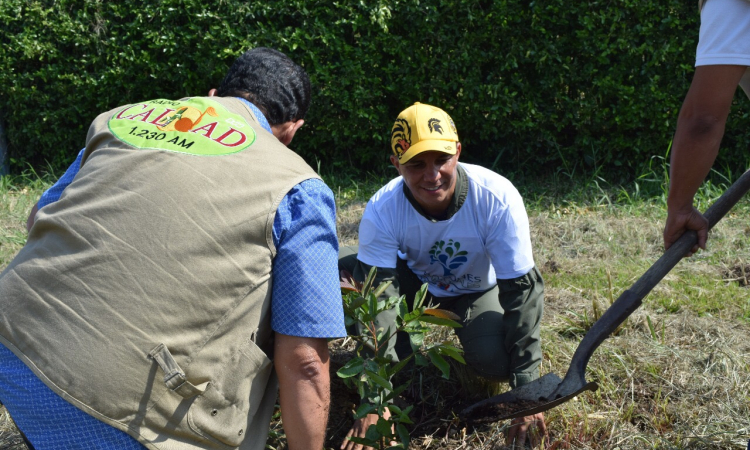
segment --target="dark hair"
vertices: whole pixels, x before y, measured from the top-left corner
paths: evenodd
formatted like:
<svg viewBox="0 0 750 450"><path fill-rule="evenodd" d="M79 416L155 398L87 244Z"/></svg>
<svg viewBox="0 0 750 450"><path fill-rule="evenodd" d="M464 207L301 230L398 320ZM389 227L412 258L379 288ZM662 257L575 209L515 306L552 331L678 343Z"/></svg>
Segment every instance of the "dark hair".
<svg viewBox="0 0 750 450"><path fill-rule="evenodd" d="M237 96L245 98L257 106L264 114L270 125L276 125L304 118L310 105L310 94L311 90L309 78L304 69L284 54L274 49L259 47L244 52L231 66L217 91L217 96Z"/></svg>

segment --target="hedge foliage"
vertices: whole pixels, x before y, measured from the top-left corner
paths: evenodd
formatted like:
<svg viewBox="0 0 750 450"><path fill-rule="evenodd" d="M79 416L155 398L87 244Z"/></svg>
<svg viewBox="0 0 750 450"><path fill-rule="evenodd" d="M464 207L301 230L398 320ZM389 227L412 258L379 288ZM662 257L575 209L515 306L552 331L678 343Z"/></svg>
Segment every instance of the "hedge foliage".
<svg viewBox="0 0 750 450"><path fill-rule="evenodd" d="M83 144L89 122L101 111L126 103L153 98L202 95L221 81L223 73L239 53L252 46L270 46L285 52L307 69L314 84L313 106L293 145L315 168L354 174L385 168L390 128L399 111L416 101L442 106L454 117L464 148L462 159L506 171L520 170L541 174L574 166L600 167L627 178L654 155L666 155L681 104L692 76L698 25L697 2L680 0L535 1L405 0L266 0L258 3L233 0L161 0L153 2L109 2L101 0L0 0L0 109L4 114L13 169L67 165ZM727 127L720 164L744 164L750 137L741 130L748 122L750 108L739 94Z"/></svg>

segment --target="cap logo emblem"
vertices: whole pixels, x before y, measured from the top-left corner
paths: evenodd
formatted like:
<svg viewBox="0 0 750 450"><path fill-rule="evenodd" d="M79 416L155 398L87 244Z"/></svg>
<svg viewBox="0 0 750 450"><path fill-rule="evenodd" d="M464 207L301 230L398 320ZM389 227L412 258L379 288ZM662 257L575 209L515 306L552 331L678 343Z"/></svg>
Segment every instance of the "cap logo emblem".
<svg viewBox="0 0 750 450"><path fill-rule="evenodd" d="M433 118L428 120L428 125L429 129L432 133L436 132L442 135L443 133L443 129L439 119Z"/></svg>
<svg viewBox="0 0 750 450"><path fill-rule="evenodd" d="M407 120L399 118L395 123L392 130L391 143L393 150L397 155L399 159L402 157L411 146L411 128Z"/></svg>

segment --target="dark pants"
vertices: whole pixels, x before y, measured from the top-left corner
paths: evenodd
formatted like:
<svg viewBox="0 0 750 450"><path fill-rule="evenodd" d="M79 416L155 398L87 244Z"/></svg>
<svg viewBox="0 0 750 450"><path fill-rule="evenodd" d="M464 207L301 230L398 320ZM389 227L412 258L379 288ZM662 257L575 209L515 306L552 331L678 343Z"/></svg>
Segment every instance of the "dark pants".
<svg viewBox="0 0 750 450"><path fill-rule="evenodd" d="M543 307L544 283L535 266L528 274L513 280L500 280L498 285L484 292L445 298L427 298L435 306L452 312L460 317L461 328L454 329L464 350L464 357L468 365L482 376L496 381L509 380L512 387L516 387L538 378L538 369L541 359L541 350L539 340L539 328ZM399 259L395 270L385 269L385 279L395 280L394 287L384 293L385 298L395 295L405 295L408 302L412 302L422 284L418 278L408 267L405 261ZM339 255L339 269L349 271L357 281L363 281L369 267L356 260L357 247L341 247ZM402 332L395 342L389 342L388 356L396 360L411 353L407 334ZM377 328L395 328L397 313L395 309L378 314L375 324ZM501 300L511 310L507 313L501 305Z"/></svg>

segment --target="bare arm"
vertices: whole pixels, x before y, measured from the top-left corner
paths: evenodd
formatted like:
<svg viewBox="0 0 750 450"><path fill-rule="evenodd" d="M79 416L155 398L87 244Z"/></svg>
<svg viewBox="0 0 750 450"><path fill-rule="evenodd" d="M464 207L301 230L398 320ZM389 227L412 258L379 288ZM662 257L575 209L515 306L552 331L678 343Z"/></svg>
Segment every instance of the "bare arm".
<svg viewBox="0 0 750 450"><path fill-rule="evenodd" d="M294 337L277 333L275 340L275 369L279 379L280 402L282 419L290 450L309 449L317 450L323 448L329 409L330 395L329 355L326 339Z"/></svg>
<svg viewBox="0 0 750 450"><path fill-rule="evenodd" d="M667 202L668 216L664 232L664 240L665 248L669 248L686 230L697 230L699 239L697 246L693 248L693 252L699 248L705 248L708 226L707 221L693 206L693 197L708 173L718 153L726 122L737 86L746 69L744 66L718 65L714 66L698 66L679 115L672 150L670 176L670 188Z"/></svg>

